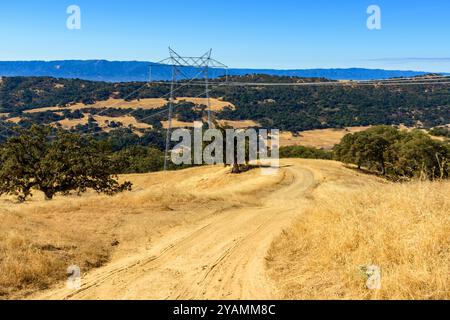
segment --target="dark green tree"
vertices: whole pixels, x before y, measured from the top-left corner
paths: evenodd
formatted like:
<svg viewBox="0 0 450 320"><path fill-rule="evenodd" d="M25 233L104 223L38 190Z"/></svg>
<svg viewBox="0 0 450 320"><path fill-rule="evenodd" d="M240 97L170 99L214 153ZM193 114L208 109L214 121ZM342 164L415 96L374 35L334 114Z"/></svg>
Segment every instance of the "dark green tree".
<svg viewBox="0 0 450 320"><path fill-rule="evenodd" d="M52 199L56 193L67 194L75 190L79 195L89 189L110 195L126 190L131 190L131 182L119 183L113 172L114 167L104 143L100 143L87 138L61 131L56 132L55 136L49 127L34 126L27 130L22 130L19 135L9 139L1 148L0 155L1 164L0 175L0 194L12 194L17 196L20 201L25 201L27 197L32 196L32 189L42 191L47 199Z"/></svg>
<svg viewBox="0 0 450 320"><path fill-rule="evenodd" d="M144 173L158 171L162 170L164 166L164 152L155 148L150 147L136 146L132 146L115 153L112 158L116 165L116 172L121 173Z"/></svg>
<svg viewBox="0 0 450 320"><path fill-rule="evenodd" d="M448 178L450 171L450 144L446 142L435 141L427 134L419 130L414 130L410 132L401 131L389 126L378 126L369 129L363 132L347 135L342 139L341 143L334 148L333 154L335 159L347 163L352 163L359 167L364 167L370 170L375 170L382 174L396 179L423 178L433 179L438 178Z"/></svg>
<svg viewBox="0 0 450 320"><path fill-rule="evenodd" d="M432 138L425 133L418 130L415 130L409 134L402 140L398 142L393 146L397 154L397 158L394 166L395 172L397 175L401 176L432 179L435 178L447 178L450 170L449 164L450 158L450 149L448 144L433 140Z"/></svg>

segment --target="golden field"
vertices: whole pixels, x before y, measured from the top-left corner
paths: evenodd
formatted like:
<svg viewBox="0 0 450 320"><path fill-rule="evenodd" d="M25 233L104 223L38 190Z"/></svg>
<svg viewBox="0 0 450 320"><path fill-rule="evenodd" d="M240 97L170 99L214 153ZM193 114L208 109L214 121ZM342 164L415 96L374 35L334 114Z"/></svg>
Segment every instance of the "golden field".
<svg viewBox="0 0 450 320"><path fill-rule="evenodd" d="M349 127L342 129L320 129L303 131L297 134L293 134L292 132L280 132L280 146L290 146L299 145L307 147L312 147L320 149L324 149L328 150L333 148L337 144L341 141L341 140L346 134L360 132L368 129L370 127Z"/></svg>
<svg viewBox="0 0 450 320"><path fill-rule="evenodd" d="M55 107L38 108L24 111L24 113L33 113L49 111L58 111L66 109L69 109L73 111L94 108L107 108L130 109L156 109L161 108L168 104L169 100L162 98L146 98L138 100L126 101L123 99L118 99L110 98L105 101L99 101L91 105L80 103L73 104L67 108ZM236 108L232 103L215 98L210 98L211 111L222 111L225 107ZM179 103L183 101L206 105L208 100L205 98L181 97L177 97L174 103Z"/></svg>
<svg viewBox="0 0 450 320"><path fill-rule="evenodd" d="M57 197L51 201L45 201L43 195L38 192L27 203L19 204L13 197L0 197L0 271L0 298L23 298L32 293L41 291L67 279L66 270L70 265L79 265L83 273L93 268L99 267L111 259L135 253L140 249L150 247L163 234L181 225L190 224L230 207L239 206L253 200L244 192L237 192L233 190L237 183L250 192L264 185L259 176L254 173L248 173L238 176L225 174L226 168L207 168L203 167L169 173L170 180L165 173L159 173L121 176L122 180L131 180L134 184L133 191L112 197L88 193L82 196ZM220 193L211 187L221 185ZM174 180L178 182L177 186L173 185Z"/></svg>
<svg viewBox="0 0 450 320"><path fill-rule="evenodd" d="M332 184L320 187L313 193L314 203L296 223L293 227L287 230L274 242L268 257L268 265L271 276L279 285L282 291L282 297L288 299L450 299L450 182L415 182L403 184L381 184L369 181L363 185L346 189ZM381 290L368 290L365 285L366 277L360 266L375 265L381 269Z"/></svg>
<svg viewBox="0 0 450 320"><path fill-rule="evenodd" d="M416 182L396 184L363 174L334 161L289 159L282 161L280 170L274 175L261 175L258 169L238 175L229 174L230 169L219 166L193 168L174 172L121 176L134 183L133 191L111 197L89 193L82 196L57 197L47 202L38 192L28 203L20 204L10 197L0 197L0 299L28 298L37 299L439 299L450 299L450 281L450 182ZM382 269L382 290L368 290L365 285L367 278L359 267L374 264ZM66 270L69 265L79 265L82 271L82 289L73 291L65 288Z"/></svg>

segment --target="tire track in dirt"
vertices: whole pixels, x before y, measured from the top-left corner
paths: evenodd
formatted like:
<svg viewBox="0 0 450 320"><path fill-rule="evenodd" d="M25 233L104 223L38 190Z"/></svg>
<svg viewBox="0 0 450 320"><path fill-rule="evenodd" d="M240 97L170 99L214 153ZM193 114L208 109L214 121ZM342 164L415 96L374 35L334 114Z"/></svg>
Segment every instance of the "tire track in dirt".
<svg viewBox="0 0 450 320"><path fill-rule="evenodd" d="M308 201L305 196L308 190L314 186L315 180L312 172L288 161L289 166L283 167L284 175L283 181L269 193L255 194L255 199L261 200L259 206L248 206L228 209L216 215L213 207L211 217L202 221L174 230L163 237L148 250L144 249L133 255L110 263L87 274L80 289L73 291L63 288L53 289L35 298L42 299L278 299L278 293L274 285L268 280L265 270L265 256L274 238L300 214Z"/></svg>

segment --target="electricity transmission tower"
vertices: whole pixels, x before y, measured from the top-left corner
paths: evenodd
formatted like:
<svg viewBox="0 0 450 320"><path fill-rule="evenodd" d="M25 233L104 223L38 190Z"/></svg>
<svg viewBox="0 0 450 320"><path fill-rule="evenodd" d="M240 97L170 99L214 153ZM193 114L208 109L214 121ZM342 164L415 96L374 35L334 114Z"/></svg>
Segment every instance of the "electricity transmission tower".
<svg viewBox="0 0 450 320"><path fill-rule="evenodd" d="M205 86L205 90L204 94L206 99L207 115L207 122L210 129L212 126L211 104L210 97L210 87L211 69L218 69L226 77L225 81L228 81L228 67L215 59L211 58L212 49L208 50L203 56L193 57L182 56L169 47L169 57L151 65L150 68L150 83L152 80L152 70L156 67L161 67L170 68L172 73L172 77L170 85L170 92L168 118L168 126L166 136L166 144L164 162L164 170L166 171L168 167L168 162L170 143L170 137L172 129L173 111L176 100L175 92L181 88L190 84L194 84L194 80L198 80L196 83L202 82Z"/></svg>

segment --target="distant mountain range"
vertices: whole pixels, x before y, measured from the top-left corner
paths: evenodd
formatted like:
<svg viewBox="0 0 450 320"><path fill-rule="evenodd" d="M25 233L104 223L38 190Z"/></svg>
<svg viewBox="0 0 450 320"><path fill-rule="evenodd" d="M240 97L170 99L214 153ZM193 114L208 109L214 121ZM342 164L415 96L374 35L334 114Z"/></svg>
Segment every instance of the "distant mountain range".
<svg viewBox="0 0 450 320"><path fill-rule="evenodd" d="M150 62L128 61L84 60L63 60L61 61L0 61L0 76L47 76L61 78L77 78L87 80L114 82L149 81L149 70ZM347 69L308 69L286 70L264 69L228 69L228 75L264 74L278 76L317 77L335 80L365 80L384 79L398 77L409 77L427 74L427 72L374 69L352 68ZM171 68L164 65L154 65L152 68L152 80L167 80L171 79ZM210 74L211 78L214 78L225 75L225 69L211 69ZM198 73L199 69L187 67L182 71L188 76L192 76Z"/></svg>

